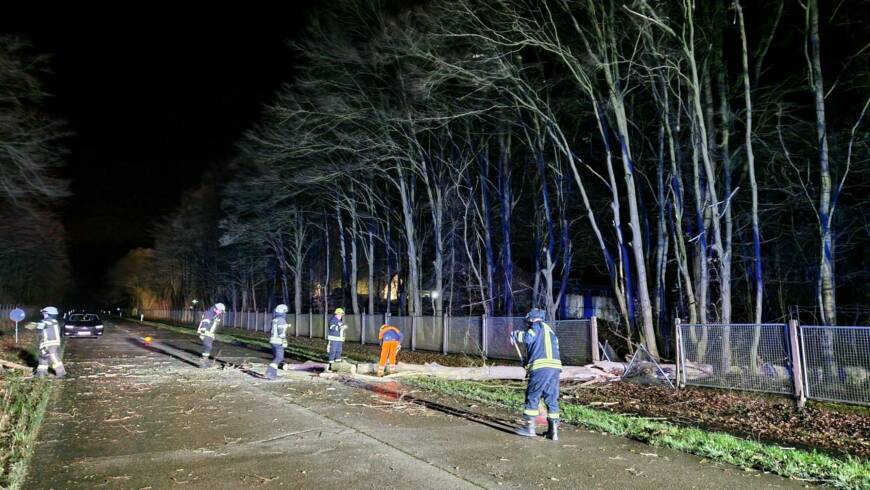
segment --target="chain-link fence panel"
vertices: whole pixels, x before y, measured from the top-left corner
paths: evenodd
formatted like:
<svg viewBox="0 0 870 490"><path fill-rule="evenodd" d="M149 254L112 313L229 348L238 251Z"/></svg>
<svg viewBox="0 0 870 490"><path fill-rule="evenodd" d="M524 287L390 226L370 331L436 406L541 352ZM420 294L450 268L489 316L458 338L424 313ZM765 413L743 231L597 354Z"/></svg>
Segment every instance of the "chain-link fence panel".
<svg viewBox="0 0 870 490"><path fill-rule="evenodd" d="M526 322L524 317L488 317L485 324L487 341L486 348L487 357L499 359L505 359L518 360L518 356L517 349L511 341L511 337L514 331L521 330L526 328Z"/></svg>
<svg viewBox="0 0 870 490"><path fill-rule="evenodd" d="M363 326L365 333L365 344L378 344L379 342L378 336L380 327L383 323L384 315L376 314L374 315L365 315L365 321Z"/></svg>
<svg viewBox="0 0 870 490"><path fill-rule="evenodd" d="M311 314L310 319L310 336L314 338L324 338L327 336L325 335L326 329L325 327L327 320L324 314Z"/></svg>
<svg viewBox="0 0 870 490"><path fill-rule="evenodd" d="M361 338L361 324L362 320L361 315L346 314L343 318L343 321L347 327L345 331L345 341L350 342L360 342Z"/></svg>
<svg viewBox="0 0 870 490"><path fill-rule="evenodd" d="M482 317L453 317L451 316L447 318L448 326L448 352L476 356L481 355L482 351L481 339L482 321Z"/></svg>
<svg viewBox="0 0 870 490"><path fill-rule="evenodd" d="M310 332L310 314L296 314L291 317L293 322L293 328L290 329L291 334L302 337L308 337Z"/></svg>
<svg viewBox="0 0 870 490"><path fill-rule="evenodd" d="M559 340L559 346L562 363L565 365L571 365L575 366L588 364L592 362L592 351L590 330L592 325L591 320L560 320L562 321L548 322L555 332Z"/></svg>
<svg viewBox="0 0 870 490"><path fill-rule="evenodd" d="M870 327L805 326L801 326L801 341L806 393L807 398L870 405Z"/></svg>
<svg viewBox="0 0 870 490"><path fill-rule="evenodd" d="M413 318L409 316L390 316L385 323L397 327L402 334L402 340L401 345L403 349L410 349L411 347L413 326Z"/></svg>
<svg viewBox="0 0 870 490"><path fill-rule="evenodd" d="M416 349L440 352L443 348L443 321L442 317L417 317L416 340Z"/></svg>
<svg viewBox="0 0 870 490"><path fill-rule="evenodd" d="M788 327L784 324L680 324L682 363L684 382L691 385L787 394L793 393L794 389L788 339Z"/></svg>

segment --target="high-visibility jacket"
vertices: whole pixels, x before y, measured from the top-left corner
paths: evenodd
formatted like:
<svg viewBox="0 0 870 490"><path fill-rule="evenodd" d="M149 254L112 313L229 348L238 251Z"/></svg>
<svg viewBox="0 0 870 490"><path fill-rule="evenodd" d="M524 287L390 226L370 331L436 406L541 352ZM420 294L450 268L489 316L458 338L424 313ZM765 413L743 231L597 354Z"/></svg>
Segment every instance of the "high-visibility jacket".
<svg viewBox="0 0 870 490"><path fill-rule="evenodd" d="M42 349L53 346L58 347L61 343L60 328L58 320L52 316L49 317L37 323L37 329L41 331L39 348Z"/></svg>
<svg viewBox="0 0 870 490"><path fill-rule="evenodd" d="M401 342L403 337L401 331L397 327L385 324L380 328L378 336L379 340L384 341L396 341Z"/></svg>
<svg viewBox="0 0 870 490"><path fill-rule="evenodd" d="M277 314L272 320L270 342L272 344L286 346L286 333L288 326L285 314Z"/></svg>
<svg viewBox="0 0 870 490"><path fill-rule="evenodd" d="M211 308L203 314L198 329L198 333L203 336L214 338L217 329L221 320L221 316L216 312L214 308Z"/></svg>
<svg viewBox="0 0 870 490"><path fill-rule="evenodd" d="M345 341L345 330L348 328L346 324L335 316L333 316L329 323L327 341L336 341L341 342Z"/></svg>
<svg viewBox="0 0 870 490"><path fill-rule="evenodd" d="M520 342L525 343L527 347L527 368L531 370L535 370L543 368L556 368L561 370L562 366L560 356L558 339L555 333L549 325L542 321L540 322L533 322L526 331L520 331L516 333L516 339Z"/></svg>

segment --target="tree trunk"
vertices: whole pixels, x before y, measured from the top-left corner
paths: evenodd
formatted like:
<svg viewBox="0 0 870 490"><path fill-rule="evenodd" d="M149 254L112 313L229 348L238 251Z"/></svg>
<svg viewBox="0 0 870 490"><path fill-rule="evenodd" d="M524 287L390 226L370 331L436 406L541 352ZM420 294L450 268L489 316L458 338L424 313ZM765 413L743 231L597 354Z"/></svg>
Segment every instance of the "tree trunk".
<svg viewBox="0 0 870 490"><path fill-rule="evenodd" d="M483 299L488 305L487 310L491 316L494 310L494 301L496 294L494 279L495 271L494 249L492 238L492 217L491 202L489 194L489 188L490 184L489 175L489 157L488 153L484 152L481 158L481 207L483 211L484 227L483 226L484 252L486 264L486 283L487 291L486 295Z"/></svg>
<svg viewBox="0 0 870 490"><path fill-rule="evenodd" d="M375 284L375 254L374 231L374 225L369 222L368 237L368 246L366 252L366 256L368 271L368 314L372 316L375 312L375 301L378 294L378 289Z"/></svg>
<svg viewBox="0 0 870 490"><path fill-rule="evenodd" d="M359 270L357 245L359 232L359 226L356 208L356 203L354 199L349 199L348 201L350 216L351 231L350 232L351 251L350 262L350 284L351 304L354 315L360 315L358 288L358 280Z"/></svg>
<svg viewBox="0 0 870 490"><path fill-rule="evenodd" d="M613 86L611 92L611 101L615 110L625 176L629 208L630 224L632 235L630 244L634 257L637 280L637 294L641 309L643 334L646 347L653 356L659 357L652 315L652 306L650 301L643 242L638 204L637 192L634 177L634 164L629 147L628 124L622 99L617 94Z"/></svg>
<svg viewBox="0 0 870 490"><path fill-rule="evenodd" d="M340 204L336 202L336 213L339 242L339 247L341 262L341 287L342 295L339 306L343 306L347 298L347 291L349 280L348 258L345 237L345 232Z"/></svg>
<svg viewBox="0 0 870 490"><path fill-rule="evenodd" d="M502 248L501 252L503 277L503 313L507 316L512 316L514 308L513 303L513 268L511 244L511 227L513 200L511 177L511 166L509 161L511 140L510 131L506 132L500 139L501 154L499 160L499 186L501 201L501 218Z"/></svg>
<svg viewBox="0 0 870 490"><path fill-rule="evenodd" d="M659 131L659 149L657 161L656 184L658 206L657 239L655 264L656 268L655 310L658 330L661 335L665 321L666 289L665 278L667 265L668 247L666 216L667 211L664 178L664 124Z"/></svg>
<svg viewBox="0 0 870 490"><path fill-rule="evenodd" d="M747 163L752 199L752 211L751 215L752 229L752 277L755 289L753 322L760 325L762 319L763 283L760 231L758 209L758 189L755 172L754 155L752 140L753 117L749 74L747 40L742 7L739 0L735 0L734 4L738 15L742 50L743 85L746 110L745 123L745 144ZM761 331L760 327L754 328L750 351L750 369L753 374L757 374L760 366L758 355ZM761 70L757 68L756 73Z"/></svg>
<svg viewBox="0 0 870 490"><path fill-rule="evenodd" d="M807 6L810 18L811 72L811 78L815 101L817 140L819 144L820 193L818 210L820 225L820 233L821 243L819 272L820 280L820 293L822 318L824 325L836 325L836 306L834 274L834 251L832 241L832 216L831 197L832 181L829 163L828 141L826 131L825 96L821 64L818 5L817 0L809 0Z"/></svg>
<svg viewBox="0 0 870 490"><path fill-rule="evenodd" d="M419 291L419 274L418 265L419 263L416 242L416 232L410 193L407 182L400 164L399 169L399 183L400 197L402 204L402 209L404 220L409 270L408 282L410 282L410 316L422 315L422 303Z"/></svg>

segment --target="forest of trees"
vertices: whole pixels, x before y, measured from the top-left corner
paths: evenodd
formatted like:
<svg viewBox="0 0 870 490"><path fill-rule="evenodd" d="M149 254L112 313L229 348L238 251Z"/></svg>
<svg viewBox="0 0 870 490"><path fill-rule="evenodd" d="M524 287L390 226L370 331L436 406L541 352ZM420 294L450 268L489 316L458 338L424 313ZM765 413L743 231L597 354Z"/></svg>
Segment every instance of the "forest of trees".
<svg viewBox="0 0 870 490"><path fill-rule="evenodd" d="M0 37L0 303L31 304L46 301L57 301L64 293L70 282L70 271L65 234L56 210L60 200L68 195L67 183L56 176L63 161L59 139L62 135L62 123L46 115L41 108L46 96L41 81L47 66L47 59L34 54L32 49L26 42L14 37Z"/></svg>
<svg viewBox="0 0 870 490"><path fill-rule="evenodd" d="M576 284L602 286L610 291L625 333L655 352L678 317L690 322L760 322L784 318L791 304L814 307L818 321L834 325L844 307L870 302L870 151L866 115L870 101L870 12L865 2L634 0L623 2L591 0L444 0L415 3L361 0L330 2L312 17L303 41L296 43L298 74L276 94L229 164L216 167L155 230L155 249L137 253L148 278L137 273L131 299L135 307L145 280L149 296L170 307L222 300L235 309L267 308L284 301L296 312L317 311L340 303L351 312L514 315L535 303L554 317L565 314L566 295Z"/></svg>

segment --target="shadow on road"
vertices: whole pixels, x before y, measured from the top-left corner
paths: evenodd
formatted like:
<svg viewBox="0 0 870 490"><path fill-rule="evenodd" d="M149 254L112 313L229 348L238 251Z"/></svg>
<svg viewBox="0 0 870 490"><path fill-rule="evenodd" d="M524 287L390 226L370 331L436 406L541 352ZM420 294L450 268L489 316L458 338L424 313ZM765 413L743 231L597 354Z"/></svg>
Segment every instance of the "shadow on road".
<svg viewBox="0 0 870 490"><path fill-rule="evenodd" d="M147 344L140 340L128 337L126 340L130 344L152 353L165 355L183 362L186 364L196 367L200 367L199 363L187 357L171 351L169 350L178 350L173 348L161 348L159 344Z"/></svg>
<svg viewBox="0 0 870 490"><path fill-rule="evenodd" d="M374 384L355 379L340 379L344 384L363 389L387 398L406 401L446 414L458 417L486 426L495 430L513 435L515 426L508 422L497 418L472 412L437 402L413 396L401 390L398 382L378 383Z"/></svg>

